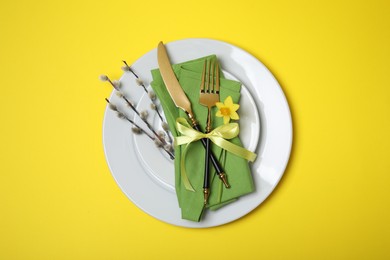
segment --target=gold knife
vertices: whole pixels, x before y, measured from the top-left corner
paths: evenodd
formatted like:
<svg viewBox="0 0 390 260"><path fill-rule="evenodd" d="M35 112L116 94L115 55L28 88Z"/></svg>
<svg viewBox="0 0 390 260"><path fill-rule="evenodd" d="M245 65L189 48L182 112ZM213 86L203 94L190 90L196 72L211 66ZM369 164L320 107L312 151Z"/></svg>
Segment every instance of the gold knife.
<svg viewBox="0 0 390 260"><path fill-rule="evenodd" d="M200 128L196 120L191 108L191 104L189 100L180 85L174 73L164 44L160 42L157 49L157 55L160 72L168 92L176 106L181 109L186 113L190 120L193 127L198 131L200 131ZM223 171L219 163L212 152L209 157L219 177L224 184L226 188L230 187L227 181L226 175ZM203 139L201 139L202 144L206 149L206 141Z"/></svg>

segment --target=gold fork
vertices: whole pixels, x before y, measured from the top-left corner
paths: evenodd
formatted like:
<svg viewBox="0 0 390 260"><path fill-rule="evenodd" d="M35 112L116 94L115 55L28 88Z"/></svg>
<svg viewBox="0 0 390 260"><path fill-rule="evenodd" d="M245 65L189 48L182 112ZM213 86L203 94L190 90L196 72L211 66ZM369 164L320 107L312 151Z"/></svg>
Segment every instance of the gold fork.
<svg viewBox="0 0 390 260"><path fill-rule="evenodd" d="M211 130L211 109L219 100L219 92L220 88L219 79L219 65L217 60L207 61L207 59L204 63L200 88L200 92L199 103L204 106L208 107L208 113L206 126L205 133L209 133ZM209 161L210 145L210 141L207 137L206 140L205 169L204 178L203 188L204 198L204 204L206 205L210 194L209 185ZM228 186L225 175L226 174L222 173L218 175L224 183L227 188Z"/></svg>

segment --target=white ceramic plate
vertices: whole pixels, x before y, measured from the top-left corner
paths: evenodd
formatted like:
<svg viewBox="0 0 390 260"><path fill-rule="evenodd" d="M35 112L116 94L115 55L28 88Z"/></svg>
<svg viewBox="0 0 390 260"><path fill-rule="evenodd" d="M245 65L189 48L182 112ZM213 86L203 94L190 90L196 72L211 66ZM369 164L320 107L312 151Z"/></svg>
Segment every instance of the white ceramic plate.
<svg viewBox="0 0 390 260"><path fill-rule="evenodd" d="M132 135L129 122L118 119L113 111L106 108L103 125L103 142L107 161L113 176L120 187L130 200L145 212L156 218L168 223L179 226L199 228L217 226L233 221L245 215L254 209L264 201L274 189L282 176L289 159L292 141L292 125L289 107L285 97L278 83L268 69L255 58L246 52L232 45L219 41L207 39L187 39L166 44L167 49L172 63L178 63L212 54L217 55L226 77L238 80L243 83L240 111L240 137L245 147L258 154L257 160L252 165L252 172L256 187L256 191L216 211L207 211L200 223L182 220L174 189L174 171L173 164L163 151L155 148L153 143L144 135ZM124 91L132 100L137 101L137 109L148 109L149 102L142 88L136 85L134 77L131 73L125 73L120 80ZM150 70L158 67L156 48L143 56L132 65L133 70L142 78L147 86L152 81ZM123 110L129 111L121 99L113 94L109 100ZM157 115L151 115L148 121L152 122L156 128L160 125ZM141 123L130 111L127 115Z"/></svg>

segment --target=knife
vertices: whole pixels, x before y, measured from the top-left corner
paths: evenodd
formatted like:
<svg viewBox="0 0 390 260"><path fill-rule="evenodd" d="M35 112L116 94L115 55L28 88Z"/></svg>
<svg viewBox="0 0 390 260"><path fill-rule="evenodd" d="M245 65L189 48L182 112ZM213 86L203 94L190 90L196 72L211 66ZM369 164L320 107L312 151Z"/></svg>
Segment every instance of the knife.
<svg viewBox="0 0 390 260"><path fill-rule="evenodd" d="M191 104L188 98L184 92L177 79L173 71L166 49L164 43L160 42L157 49L157 55L158 63L161 75L167 89L175 105L186 113L192 125L197 131L201 131L198 123L192 111ZM212 152L208 155L220 179L224 184L226 188L229 188L230 186L227 181L226 175L222 169L214 154ZM206 139L201 139L202 143L206 150Z"/></svg>

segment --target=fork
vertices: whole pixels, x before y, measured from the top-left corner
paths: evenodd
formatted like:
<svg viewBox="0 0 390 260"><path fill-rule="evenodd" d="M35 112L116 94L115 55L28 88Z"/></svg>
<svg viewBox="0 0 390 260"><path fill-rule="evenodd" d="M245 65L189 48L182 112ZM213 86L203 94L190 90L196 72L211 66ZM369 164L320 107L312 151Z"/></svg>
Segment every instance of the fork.
<svg viewBox="0 0 390 260"><path fill-rule="evenodd" d="M208 109L207 121L205 131L205 133L209 133L211 130L211 109L219 100L219 92L220 88L219 79L219 65L217 60L208 61L206 60L203 66L202 76L200 88L199 104L207 107ZM209 174L210 170L209 163L210 145L210 141L207 137L206 140L205 167L204 176L203 190L204 196L204 205L206 205L210 194L209 185ZM219 175L224 184L226 180L224 174L222 172L223 176Z"/></svg>

